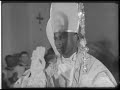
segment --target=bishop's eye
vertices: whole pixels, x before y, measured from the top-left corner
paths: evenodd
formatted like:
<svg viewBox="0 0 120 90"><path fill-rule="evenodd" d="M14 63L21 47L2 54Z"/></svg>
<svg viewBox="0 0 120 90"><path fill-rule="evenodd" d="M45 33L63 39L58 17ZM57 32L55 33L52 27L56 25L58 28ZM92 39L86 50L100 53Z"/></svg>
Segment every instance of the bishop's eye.
<svg viewBox="0 0 120 90"><path fill-rule="evenodd" d="M57 32L54 34L54 39L57 40L61 40L62 38L62 37L61 33Z"/></svg>
<svg viewBox="0 0 120 90"><path fill-rule="evenodd" d="M60 37L64 39L67 38L68 34L68 32L62 32L62 37Z"/></svg>

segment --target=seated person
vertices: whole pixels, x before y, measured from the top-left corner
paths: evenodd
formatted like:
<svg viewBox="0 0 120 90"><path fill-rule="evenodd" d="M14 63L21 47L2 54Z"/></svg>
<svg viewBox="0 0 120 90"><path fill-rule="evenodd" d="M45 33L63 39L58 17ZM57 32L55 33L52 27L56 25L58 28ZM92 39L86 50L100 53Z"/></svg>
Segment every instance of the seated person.
<svg viewBox="0 0 120 90"><path fill-rule="evenodd" d="M24 51L22 52L18 55L16 55L20 58L18 58L19 60L18 64L15 68L15 70L14 68L15 72L17 72L18 75L17 78L20 78L26 70L28 70L30 67L31 60L30 60L28 52Z"/></svg>
<svg viewBox="0 0 120 90"><path fill-rule="evenodd" d="M31 62L30 69L26 70L22 76L22 77L19 78L14 85L15 88L18 88L23 87L21 88L26 87L44 87L45 85L46 80L45 77L46 79L44 72L45 65L46 61L45 63L44 58L42 58L45 52L45 49L42 47L37 47L36 50L33 51L31 59L32 61ZM42 56L38 57L40 54ZM36 57L37 54L39 55L37 56ZM37 69L36 67L37 65Z"/></svg>
<svg viewBox="0 0 120 90"><path fill-rule="evenodd" d="M23 65L21 65L22 60L21 59L21 53L18 53L14 54L14 60L18 61L16 67L15 66L14 71L18 74L17 77L18 78L20 78L25 71L26 67Z"/></svg>
<svg viewBox="0 0 120 90"><path fill-rule="evenodd" d="M20 60L19 65L20 65L25 67L25 71L26 70L30 68L31 60L29 56L29 53L25 51L24 51L20 53Z"/></svg>
<svg viewBox="0 0 120 90"><path fill-rule="evenodd" d="M18 73L15 73L14 69L17 64L17 63L14 59L12 55L7 55L5 58L5 59L7 66L5 69L4 71L3 69L3 73L5 77L4 78L5 82L6 81L8 86L11 87L12 87L12 84L17 80L17 76L15 75Z"/></svg>
<svg viewBox="0 0 120 90"><path fill-rule="evenodd" d="M7 64L6 71L6 75L5 73L6 77L6 78L8 86L12 87L12 86L15 82L15 80L16 82L18 78L20 78L25 71L26 67L20 65L19 62L20 62L19 59L19 54L15 55L15 53L12 57L12 55L5 56L7 57L5 59Z"/></svg>

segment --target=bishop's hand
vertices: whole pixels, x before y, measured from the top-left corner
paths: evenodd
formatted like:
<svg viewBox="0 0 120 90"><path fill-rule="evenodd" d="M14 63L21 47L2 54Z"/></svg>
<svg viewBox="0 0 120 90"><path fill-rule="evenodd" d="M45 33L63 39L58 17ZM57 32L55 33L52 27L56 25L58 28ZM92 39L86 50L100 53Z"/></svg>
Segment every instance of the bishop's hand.
<svg viewBox="0 0 120 90"><path fill-rule="evenodd" d="M37 47L36 50L33 51L31 59L32 60L31 67L32 68L36 67L37 69L39 66L40 71L42 68L42 71L45 67L45 63L46 65L44 57L45 53L45 48L41 46L39 47Z"/></svg>
<svg viewBox="0 0 120 90"><path fill-rule="evenodd" d="M32 55L32 59L40 59L44 57L45 53L45 48L41 46L39 47L37 47L36 50L33 51Z"/></svg>

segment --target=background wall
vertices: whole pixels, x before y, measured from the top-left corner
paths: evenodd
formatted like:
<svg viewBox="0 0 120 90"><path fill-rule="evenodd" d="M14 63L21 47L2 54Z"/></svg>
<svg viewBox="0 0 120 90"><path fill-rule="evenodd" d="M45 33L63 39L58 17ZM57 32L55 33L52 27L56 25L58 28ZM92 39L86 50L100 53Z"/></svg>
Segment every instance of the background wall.
<svg viewBox="0 0 120 90"><path fill-rule="evenodd" d="M85 25L86 23L86 36L88 40L89 41L91 42L102 41L102 40L107 42L110 46L110 50L114 56L118 56L118 5L113 3L86 3L84 4L85 6L85 15L86 19L84 20L86 20Z"/></svg>
<svg viewBox="0 0 120 90"><path fill-rule="evenodd" d="M36 47L41 45L47 47L49 46L48 40L46 34L46 27L48 19L49 19L50 5L49 3L29 3L28 6L29 4L28 8L29 6L29 12L30 26L30 38L31 46L31 50L34 50ZM36 18L38 15L40 11L41 17L44 19L40 22L42 23L40 25L39 22Z"/></svg>
<svg viewBox="0 0 120 90"><path fill-rule="evenodd" d="M17 53L23 51L27 51L31 54L34 49L38 46L43 45L41 46L49 47L50 45L46 36L45 30L47 22L49 18L49 15L50 3L5 3L7 4L2 4L2 61L4 61L4 57L9 54ZM95 42L101 40L105 40L105 39L111 42L111 52L115 55L117 56L118 52L118 38L117 40L118 34L118 22L117 24L118 18L118 12L117 5L112 3L85 3L85 11L86 23L85 21L86 27L86 36L87 40L91 42ZM40 25L38 22L38 20L36 20L37 15L38 17L39 12L41 12L41 16L44 18ZM41 27L41 31L40 29Z"/></svg>
<svg viewBox="0 0 120 90"><path fill-rule="evenodd" d="M2 46L2 50L3 58L2 58L4 61L5 56L9 54L12 54L20 52L23 50L29 51L30 44L28 43L30 43L29 36L29 20L28 15L29 17L28 11L27 4L10 3L6 3L2 5L2 18L3 22L2 27L3 25L2 32L2 38L3 36L2 40L3 39L2 43L3 41Z"/></svg>
<svg viewBox="0 0 120 90"><path fill-rule="evenodd" d="M49 10L50 4L46 3L12 3L6 3L2 5L2 22L3 20L2 29L2 55L3 65L5 64L4 61L5 56L9 54L20 53L18 52L24 51L28 51L30 54L31 56L32 51L38 46L43 45L41 46L49 47L49 44L46 35L45 30L48 18L49 18ZM40 12L42 17L44 18L41 24L39 24L37 19L35 18L37 17L39 12ZM41 27L41 31L40 29Z"/></svg>

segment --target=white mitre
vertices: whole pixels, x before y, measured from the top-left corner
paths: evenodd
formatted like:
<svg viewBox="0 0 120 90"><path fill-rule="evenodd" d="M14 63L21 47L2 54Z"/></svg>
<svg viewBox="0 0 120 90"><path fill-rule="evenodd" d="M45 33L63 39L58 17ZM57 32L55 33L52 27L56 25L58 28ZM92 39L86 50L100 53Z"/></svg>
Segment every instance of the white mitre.
<svg viewBox="0 0 120 90"><path fill-rule="evenodd" d="M59 28L60 25L61 26L62 24L63 27L64 28L59 30L65 30L67 32L78 32L78 23L79 19L78 14L78 3L52 3L51 5L50 16L50 17L52 21L51 25L52 23L52 29L54 32L58 32L58 29L56 29L56 27ZM59 26L57 25L59 24Z"/></svg>
<svg viewBox="0 0 120 90"><path fill-rule="evenodd" d="M48 21L46 28L46 33L49 41L55 53L55 54L59 56L61 54L57 51L54 41L54 32L59 32L59 31L63 32L61 31L72 32L77 33L78 31L79 26L80 22L79 23L80 19L80 15L79 10L80 12L79 4L77 3L53 3L51 4L50 13L50 19Z"/></svg>
<svg viewBox="0 0 120 90"><path fill-rule="evenodd" d="M55 54L59 56L61 54L57 51L54 41L54 32L71 32L78 33L79 22L78 7L79 9L78 4L79 3L53 3L51 4L50 15L50 19L48 21L46 29L47 36L50 43L55 53ZM58 73L65 72L67 69L66 64L61 64L60 63L59 68L62 71Z"/></svg>

